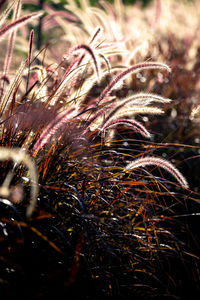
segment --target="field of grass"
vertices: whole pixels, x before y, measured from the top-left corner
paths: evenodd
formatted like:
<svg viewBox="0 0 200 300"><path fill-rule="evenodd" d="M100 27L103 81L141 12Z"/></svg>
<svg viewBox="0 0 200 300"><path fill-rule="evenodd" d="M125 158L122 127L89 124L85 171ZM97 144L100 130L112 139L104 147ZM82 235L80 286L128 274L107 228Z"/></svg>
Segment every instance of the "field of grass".
<svg viewBox="0 0 200 300"><path fill-rule="evenodd" d="M143 9L138 3L125 5L119 0L113 2L101 1L94 7L86 0L61 2L63 10L57 9L58 1L15 0L11 1L0 1L0 42L1 56L0 99L0 295L1 299L45 299L53 297L60 299L100 300L105 299L164 299L199 299L200 293L200 189L200 32L200 2L195 1L156 0Z"/></svg>

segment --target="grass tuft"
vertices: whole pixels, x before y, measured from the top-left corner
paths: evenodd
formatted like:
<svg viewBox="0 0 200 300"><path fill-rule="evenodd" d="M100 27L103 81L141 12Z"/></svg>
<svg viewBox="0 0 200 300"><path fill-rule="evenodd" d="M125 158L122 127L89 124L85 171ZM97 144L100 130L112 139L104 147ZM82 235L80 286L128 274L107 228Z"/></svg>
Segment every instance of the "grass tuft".
<svg viewBox="0 0 200 300"><path fill-rule="evenodd" d="M197 56L194 64L182 53L192 45L194 37L179 44L177 36L161 34L164 6L161 1L141 13L137 6L124 6L120 0L111 4L103 3L98 7L91 8L88 1L80 1L79 6L75 1L69 0L63 11L57 11L50 1L43 3L44 12L25 12L26 3L18 0L7 5L0 18L0 39L4 48L4 38L8 37L8 48L1 64L0 135L0 172L1 176L0 191L0 270L1 284L0 295L3 299L29 296L33 299L52 297L60 298L103 299L186 299L186 290L190 290L192 299L199 293L200 247L197 224L199 213L199 201L197 164L199 157L199 146L196 141L198 125L198 108L197 98L199 86L198 80L199 68ZM44 48L38 50L34 43L38 40L34 22L38 22L42 32ZM5 23L12 12L12 20ZM189 73L191 69L196 70L191 77ZM192 94L194 103L188 102ZM196 46L191 48L194 56ZM38 2L34 0L30 3L34 5ZM153 38L149 34L150 25Z"/></svg>

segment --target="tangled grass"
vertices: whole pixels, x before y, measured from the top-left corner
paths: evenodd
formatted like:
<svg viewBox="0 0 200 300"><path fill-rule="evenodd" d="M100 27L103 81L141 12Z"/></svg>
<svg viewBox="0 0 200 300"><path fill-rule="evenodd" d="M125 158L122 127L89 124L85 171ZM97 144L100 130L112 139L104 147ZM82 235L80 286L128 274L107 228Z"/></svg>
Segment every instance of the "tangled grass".
<svg viewBox="0 0 200 300"><path fill-rule="evenodd" d="M1 267L1 297L13 298L17 296L24 298L39 299L49 296L61 297L70 295L84 299L111 299L115 297L122 299L142 298L147 299L185 299L187 288L191 288L190 296L199 293L199 273L198 241L188 229L187 217L198 217L198 212L187 210L190 203L198 203L198 193L189 188L190 184L176 165L158 155L163 148L169 148L168 157L175 155L176 144L157 143L148 123L156 119L165 126L164 107L172 105L173 91L166 96L157 95L158 83L154 78L155 91L141 92L137 88L133 92L133 86L138 84L136 79L160 77L161 91L167 82L171 68L163 62L151 61L133 62L133 49L129 50L130 44L126 45L126 37L120 36L125 26L122 1L115 1L115 7L103 2L105 10L89 7L87 1L82 2L82 8L77 7L73 1L68 2L68 12L55 12L48 4L44 7L49 14L44 16L43 29L48 31L58 25L62 25L62 30L67 30L69 21L71 25L71 33L65 35L68 47L59 59L54 57L51 49L45 48L38 53L34 48L34 30L30 30L29 39L26 43L27 49L27 57L13 75L11 65L18 26L33 18L42 17L40 12L21 17L21 0L11 2L2 14L0 21L1 26L0 33L8 36L8 48L2 68L0 114L1 112L1 146L0 153L2 185L0 189ZM3 25L12 10L14 11L12 20L9 24ZM93 19L88 19L88 12L97 17ZM60 18L67 15L67 21ZM198 209L195 205L189 209ZM78 37L78 43L73 42ZM191 145L185 145L187 150Z"/></svg>

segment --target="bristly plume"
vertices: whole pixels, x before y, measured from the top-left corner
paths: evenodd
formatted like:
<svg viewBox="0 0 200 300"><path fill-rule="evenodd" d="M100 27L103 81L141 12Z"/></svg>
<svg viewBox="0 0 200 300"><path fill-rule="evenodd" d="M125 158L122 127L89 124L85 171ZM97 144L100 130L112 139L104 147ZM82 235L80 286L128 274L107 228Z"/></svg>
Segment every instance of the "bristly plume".
<svg viewBox="0 0 200 300"><path fill-rule="evenodd" d="M9 24L5 26L1 29L0 30L0 41L4 38L5 38L7 34L9 34L12 30L16 30L21 26L25 24L31 20L32 20L39 17L44 13L40 12L38 13L34 13L24 16Z"/></svg>
<svg viewBox="0 0 200 300"><path fill-rule="evenodd" d="M108 119L110 120L114 118L119 118L125 116L132 116L138 114L163 114L164 112L163 110L157 107L149 106L150 107L146 106L138 105L139 106L134 105L136 106L127 106L123 107L115 113L115 115Z"/></svg>
<svg viewBox="0 0 200 300"><path fill-rule="evenodd" d="M110 74L111 69L111 65L109 61L105 55L103 53L99 52L99 56L103 59L107 67L108 74L109 72Z"/></svg>
<svg viewBox="0 0 200 300"><path fill-rule="evenodd" d="M10 34L8 42L8 48L5 59L4 64L4 73L5 77L7 75L9 71L12 58L15 43L16 31L17 30L15 30L10 33ZM14 22L18 19L20 15L21 9L22 3L21 5L21 0L18 0L18 1L14 9L13 18L13 22Z"/></svg>
<svg viewBox="0 0 200 300"><path fill-rule="evenodd" d="M135 106L147 108L146 111L147 113L151 113L152 112L148 110L147 106L153 102L163 103L167 103L171 102L171 99L164 98L161 96L153 94L147 93L139 93L130 96L119 102L119 104L114 105L113 110L112 108L108 115L105 119L103 123L104 124L109 120L121 110L122 110L129 105L129 107Z"/></svg>
<svg viewBox="0 0 200 300"><path fill-rule="evenodd" d="M65 18L66 19L70 22L79 22L78 16L77 18L73 13L71 13L68 11L55 11L48 9L50 8L46 6L45 10L49 13L49 14L45 16L43 20L45 25L45 23L48 24L50 20L56 17L60 17L60 16Z"/></svg>
<svg viewBox="0 0 200 300"><path fill-rule="evenodd" d="M8 75L12 58L13 54L14 46L15 45L16 29L14 32L14 30L11 32L10 33L8 41L8 47L5 58L4 63L3 72L3 76L6 77ZM21 0L18 0L16 6L15 4L12 20L14 22L19 18L21 10ZM1 86L1 97L4 91L4 81L3 84ZM1 21L4 22L7 15L5 14ZM9 8L8 13L11 7L12 9L12 4ZM15 2L11 3L14 4L14 3Z"/></svg>
<svg viewBox="0 0 200 300"><path fill-rule="evenodd" d="M27 61L22 61L22 62L19 68L16 72L16 74L14 78L12 80L6 92L1 100L0 109L1 113L3 114L3 113L7 108L11 100L11 98L15 90L15 87L19 86L20 83L26 67L27 67Z"/></svg>
<svg viewBox="0 0 200 300"><path fill-rule="evenodd" d="M80 44L82 45L79 45L73 48L70 52L72 54L83 49L84 50L89 53L89 54L92 58L93 62L94 63L97 76L98 80L100 79L100 65L98 57L95 52L94 49L93 49L89 46L85 44Z"/></svg>
<svg viewBox="0 0 200 300"><path fill-rule="evenodd" d="M155 20L153 22L151 26L154 27L156 27L158 24L161 17L162 11L162 5L161 0L157 0L156 5Z"/></svg>
<svg viewBox="0 0 200 300"><path fill-rule="evenodd" d="M38 78L38 82L40 82L40 86L37 91L36 95L36 99L38 99L42 102L45 102L47 99L48 98L47 93L47 83L46 85L47 79L47 72L46 68L41 65L37 65L30 68L30 71L34 71L37 72ZM29 73L29 69L28 67L28 71Z"/></svg>
<svg viewBox="0 0 200 300"><path fill-rule="evenodd" d="M32 55L33 46L34 38L34 30L31 30L29 40L29 44L28 59L28 73L26 87L26 93L28 90L29 81L30 73L30 67Z"/></svg>
<svg viewBox="0 0 200 300"><path fill-rule="evenodd" d="M34 30L32 29L30 33L29 42L29 46L28 59L28 63L30 66L31 60L33 47L34 35Z"/></svg>
<svg viewBox="0 0 200 300"><path fill-rule="evenodd" d="M124 171L127 172L137 168L142 167L153 165L164 168L167 171L177 180L182 187L187 188L189 187L187 182L183 175L178 171L176 167L175 167L169 162L168 161L161 158L153 157L147 157L143 158L140 158L130 163L125 167Z"/></svg>
<svg viewBox="0 0 200 300"><path fill-rule="evenodd" d="M98 37L101 35L102 31L102 27L97 27L94 33L89 42L89 44L92 44L97 38Z"/></svg>
<svg viewBox="0 0 200 300"><path fill-rule="evenodd" d="M61 113L57 116L55 120L54 120L46 127L34 146L33 148L33 152L32 156L35 156L40 149L44 147L44 145L48 143L49 139L57 133L59 129L72 119L76 113L76 110L72 108L67 111L65 111Z"/></svg>
<svg viewBox="0 0 200 300"><path fill-rule="evenodd" d="M123 100L124 104L127 104L129 102L133 102L134 104L138 104L147 105L153 103L151 102L166 103L170 103L171 101L171 99L162 97L162 96L156 94L148 93L139 93L131 95Z"/></svg>
<svg viewBox="0 0 200 300"><path fill-rule="evenodd" d="M101 131L105 131L105 130L118 125L123 125L127 126L135 131L139 133L143 136L147 138L150 138L151 135L150 134L143 125L139 122L135 120L123 119L117 119L106 123L101 129Z"/></svg>
<svg viewBox="0 0 200 300"><path fill-rule="evenodd" d="M68 67L63 77L63 78L57 87L55 91L50 97L48 103L49 101L49 105L54 106L62 93L63 89L65 88L66 84L69 84L70 80L82 69L85 67L82 65L78 66L82 57L81 58L75 59Z"/></svg>
<svg viewBox="0 0 200 300"><path fill-rule="evenodd" d="M154 62L150 63L140 63L133 66L129 68L122 72L114 78L114 80L110 82L110 83L103 91L99 97L98 103L99 103L107 96L112 92L113 88L128 76L135 73L145 70L152 69L150 70L158 69L163 70L161 69L166 70L169 72L171 71L170 67L165 64L157 62Z"/></svg>
<svg viewBox="0 0 200 300"><path fill-rule="evenodd" d="M12 2L10 6L8 6L6 10L0 15L0 28L4 23L5 21L12 9L16 1L16 0ZM7 1L1 1L0 4L0 10L1 8L5 3Z"/></svg>

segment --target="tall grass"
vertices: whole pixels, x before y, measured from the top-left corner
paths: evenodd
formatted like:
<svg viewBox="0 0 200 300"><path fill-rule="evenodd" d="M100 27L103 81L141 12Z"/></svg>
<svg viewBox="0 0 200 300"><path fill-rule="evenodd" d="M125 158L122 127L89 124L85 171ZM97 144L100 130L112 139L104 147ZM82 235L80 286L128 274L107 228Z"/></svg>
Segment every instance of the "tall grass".
<svg viewBox="0 0 200 300"><path fill-rule="evenodd" d="M188 243L194 236L187 233L187 225L180 219L192 215L187 209L188 202L199 201L197 193L190 190L187 175L181 173L181 167L170 161L170 154L168 160L159 156L166 147L172 152L176 146L162 142L156 143L150 126L146 127L145 120L158 120L165 125L164 107L173 103L173 94L162 96L145 88L143 92L133 91L133 83L143 75L153 79L162 76L164 86L164 79L171 78L168 73L172 69L163 62L149 61L131 63L132 59L127 59L127 51L131 54L125 45L123 36L118 39L113 24L109 22L109 17L115 18L116 14L119 19L118 25L124 26L121 1L115 1L114 7L104 2L104 7L110 11L110 16L101 9L88 7L87 0L81 3L85 10L81 10L73 1L69 1L67 8L72 10L74 18L61 20L62 13L54 12L52 7L46 4L43 8L54 13L57 23L62 24L62 30L67 30L66 22L72 22L72 32L80 31L74 26L77 21L84 30L82 36L69 36L66 48L59 60L53 60L51 49L45 47L38 52L34 47L34 37L36 33L32 28L27 38L27 57L13 73L12 64L14 44L17 39L17 30L21 30L26 23L40 17L43 12L28 14L22 17L18 15L21 1L15 1L2 13L0 35L5 36L11 34L8 40L9 45L2 68L2 82L0 110L1 120L0 138L1 146L0 152L1 170L0 205L2 209L0 218L1 240L2 297L31 296L33 300L39 297L70 295L84 299L101 299L117 297L124 299L140 298L149 299L177 298L184 299L184 287L188 279L194 286L198 282L199 258ZM97 24L85 16L91 11L101 20L105 19L104 26ZM15 11L14 20L4 24L11 11ZM78 43L72 44L77 37L81 37ZM52 22L49 26L53 28L56 23ZM125 65L125 61L129 61L129 65ZM45 22L42 27L45 31Z"/></svg>

